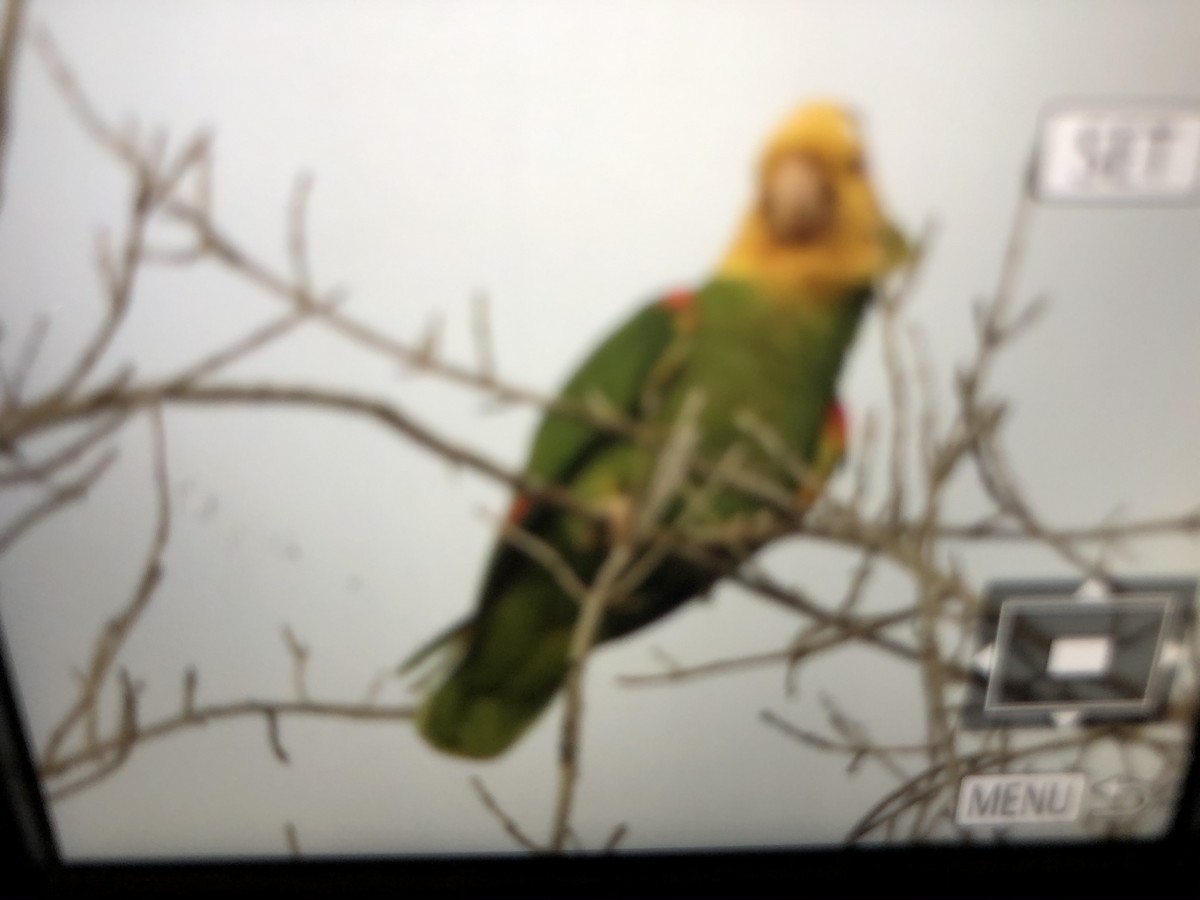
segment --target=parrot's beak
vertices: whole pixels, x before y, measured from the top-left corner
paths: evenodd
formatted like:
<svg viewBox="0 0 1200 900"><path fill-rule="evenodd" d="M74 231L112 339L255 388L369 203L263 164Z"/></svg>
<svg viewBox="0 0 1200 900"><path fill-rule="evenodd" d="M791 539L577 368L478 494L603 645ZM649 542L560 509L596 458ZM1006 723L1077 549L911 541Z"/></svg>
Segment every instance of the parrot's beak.
<svg viewBox="0 0 1200 900"><path fill-rule="evenodd" d="M761 201L762 214L773 238L781 243L794 244L809 240L825 228L833 219L835 210L835 194L827 174L815 160L805 154L791 153L775 161L763 178Z"/></svg>
<svg viewBox="0 0 1200 900"><path fill-rule="evenodd" d="M886 222L881 240L884 253L884 263L883 268L885 272L910 266L920 257L921 248L919 244L913 241L901 230L891 222Z"/></svg>

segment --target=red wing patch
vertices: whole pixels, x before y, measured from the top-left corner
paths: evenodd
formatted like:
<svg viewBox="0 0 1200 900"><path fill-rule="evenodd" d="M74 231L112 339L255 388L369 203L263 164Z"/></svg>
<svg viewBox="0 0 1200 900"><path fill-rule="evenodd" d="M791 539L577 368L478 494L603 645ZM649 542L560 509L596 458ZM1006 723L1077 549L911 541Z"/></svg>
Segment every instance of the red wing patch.
<svg viewBox="0 0 1200 900"><path fill-rule="evenodd" d="M699 321L699 310L697 302L697 295L694 291L683 289L670 292L659 301L661 306L673 316L674 324L677 329L685 332L694 330Z"/></svg>
<svg viewBox="0 0 1200 900"><path fill-rule="evenodd" d="M848 427L847 417L841 404L836 399L830 404L823 421L812 463L811 473L812 477L800 488L799 497L801 505L806 508L814 502L819 494L823 484L835 471L842 460L847 447Z"/></svg>
<svg viewBox="0 0 1200 900"><path fill-rule="evenodd" d="M683 312L690 309L694 306L696 300L696 296L695 292L683 289L670 292L659 301L663 307L669 311L676 313Z"/></svg>
<svg viewBox="0 0 1200 900"><path fill-rule="evenodd" d="M527 519L535 504L534 498L530 495L520 494L514 500L510 508L506 518L507 525L518 527Z"/></svg>
<svg viewBox="0 0 1200 900"><path fill-rule="evenodd" d="M838 400L834 400L826 414L822 429L822 442L831 445L842 451L847 445L848 423L844 409Z"/></svg>

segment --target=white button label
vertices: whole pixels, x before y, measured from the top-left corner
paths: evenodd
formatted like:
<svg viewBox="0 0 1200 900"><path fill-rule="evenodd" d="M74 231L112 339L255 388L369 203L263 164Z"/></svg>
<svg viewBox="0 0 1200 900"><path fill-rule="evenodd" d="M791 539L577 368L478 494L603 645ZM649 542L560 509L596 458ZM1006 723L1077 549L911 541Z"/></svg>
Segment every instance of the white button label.
<svg viewBox="0 0 1200 900"><path fill-rule="evenodd" d="M991 775L966 776L961 782L955 821L961 825L1000 825L1022 823L1046 823L1073 822L1079 817L1086 788L1086 775L1077 772L1027 774L1011 773Z"/></svg>
<svg viewBox="0 0 1200 900"><path fill-rule="evenodd" d="M1107 636L1080 636L1076 637L1060 637L1051 641L1046 671L1048 675L1060 678L1093 678L1102 676L1108 673L1113 659L1113 640Z"/></svg>
<svg viewBox="0 0 1200 900"><path fill-rule="evenodd" d="M1200 199L1200 109L1140 107L1097 107L1062 108L1048 115L1043 122L1037 169L1037 192L1040 199L1051 201L1171 201Z"/></svg>

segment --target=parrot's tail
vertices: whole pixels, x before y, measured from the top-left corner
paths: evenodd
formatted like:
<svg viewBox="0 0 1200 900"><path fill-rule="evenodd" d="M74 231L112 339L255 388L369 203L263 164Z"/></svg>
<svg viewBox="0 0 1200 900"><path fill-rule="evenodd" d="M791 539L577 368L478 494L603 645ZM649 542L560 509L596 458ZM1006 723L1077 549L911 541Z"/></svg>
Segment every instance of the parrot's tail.
<svg viewBox="0 0 1200 900"><path fill-rule="evenodd" d="M468 629L451 632L444 641L461 645L463 652L454 659L452 671L430 692L416 714L416 725L424 737L434 746L446 753L478 759L492 758L504 752L541 716L560 688L567 672L567 654L575 608L558 595L554 605L561 605L558 614L547 614L551 604L537 603L538 598L527 590L511 596L512 604L500 603L502 615L490 617L485 625L473 623Z"/></svg>
<svg viewBox="0 0 1200 900"><path fill-rule="evenodd" d="M468 657L451 676L430 694L417 712L416 724L423 736L435 747L446 753L476 759L489 759L504 753L534 724L556 695L566 674L565 644L555 660L544 660L520 673L511 682L489 688L480 684L480 672L475 660Z"/></svg>
<svg viewBox="0 0 1200 900"><path fill-rule="evenodd" d="M421 646L397 668L396 674L401 677L415 675L412 690L425 693L438 682L444 681L459 664L468 649L472 622L467 620L439 634ZM425 669L420 674L416 674L418 669Z"/></svg>

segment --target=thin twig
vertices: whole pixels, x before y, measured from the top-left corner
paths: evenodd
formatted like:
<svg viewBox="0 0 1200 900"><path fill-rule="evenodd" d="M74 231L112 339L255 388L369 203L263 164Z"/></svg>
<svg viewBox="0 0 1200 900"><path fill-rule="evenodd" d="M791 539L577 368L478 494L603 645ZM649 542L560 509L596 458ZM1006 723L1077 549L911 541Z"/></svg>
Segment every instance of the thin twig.
<svg viewBox="0 0 1200 900"><path fill-rule="evenodd" d="M569 643L567 672L564 681L565 707L559 745L559 785L548 847L552 853L561 853L565 848L579 771L579 741L583 710L583 678L587 656L598 634L604 611L614 585L633 556L631 545L625 541L613 546L592 583L583 603Z"/></svg>
<svg viewBox="0 0 1200 900"><path fill-rule="evenodd" d="M57 785L49 792L52 800L58 801L83 791L106 778L123 765L130 755L135 744L140 737L139 733L137 709L137 690L125 669L120 669L119 674L119 682L122 693L122 710L117 733L111 744L113 748L113 755L90 772L74 781Z"/></svg>
<svg viewBox="0 0 1200 900"><path fill-rule="evenodd" d="M365 722L393 723L410 721L415 712L412 706L383 706L368 704L283 700L244 699L230 702L195 706L188 712L181 712L150 722L141 723L136 740L141 744L213 723L242 718L262 718L268 715L281 719L287 716L295 716ZM45 779L58 779L75 769L89 764L117 748L119 741L106 738L94 750L82 749L39 764L39 774Z"/></svg>
<svg viewBox="0 0 1200 900"><path fill-rule="evenodd" d="M7 552L16 542L38 524L64 507L85 497L114 462L117 456L115 449L110 449L104 453L78 477L63 485L52 489L47 496L20 515L0 533L0 556Z"/></svg>
<svg viewBox="0 0 1200 900"><path fill-rule="evenodd" d="M856 622L847 622L842 626L829 625L826 630L809 635L804 642L794 641L782 649L715 660L690 666L668 665L662 673L626 674L617 676L618 683L627 687L652 686L738 671L782 664L790 666L799 659L807 658L849 642L868 638L880 630L912 618L911 609Z"/></svg>
<svg viewBox="0 0 1200 900"><path fill-rule="evenodd" d="M489 300L486 294L478 293L472 297L471 312L472 333L474 338L479 373L482 378L491 384L497 377L495 351L492 331Z"/></svg>
<svg viewBox="0 0 1200 900"><path fill-rule="evenodd" d="M313 184L312 175L304 174L295 178L287 218L288 252L291 268L292 279L295 286L293 296L297 304L302 308L312 305L313 287L307 235L307 207Z"/></svg>
<svg viewBox="0 0 1200 900"><path fill-rule="evenodd" d="M292 665L292 673L293 685L297 698L302 701L310 700L307 685L307 665L310 654L310 648L299 640L290 626L285 624L281 630L282 637L288 650Z"/></svg>
<svg viewBox="0 0 1200 900"><path fill-rule="evenodd" d="M62 469L68 467L125 424L129 413L118 413L102 419L93 426L87 427L81 435L53 453L36 462L16 461L11 469L0 473L0 488L27 482L45 482Z"/></svg>
<svg viewBox="0 0 1200 900"><path fill-rule="evenodd" d="M609 838L604 845L603 852L608 853L613 853L628 834L629 829L627 823L620 823L614 829Z"/></svg>
<svg viewBox="0 0 1200 900"><path fill-rule="evenodd" d="M185 673L183 685L182 704L182 717L189 720L195 716L195 703L199 677L197 670L193 667L189 667Z"/></svg>
<svg viewBox="0 0 1200 900"><path fill-rule="evenodd" d="M545 853L546 849L527 836L511 816L506 813L486 787L482 779L477 776L471 776L470 783L483 804L487 809L501 824L505 830L518 845L534 853Z"/></svg>
<svg viewBox="0 0 1200 900"><path fill-rule="evenodd" d="M1059 540L1071 543L1105 543L1136 538L1166 536L1176 534L1200 534L1200 510L1186 513L1096 526L1071 526L1044 530L1044 534L1031 533L1023 528L1004 525L991 519L969 524L946 524L937 526L936 535L941 539L971 541L1040 542L1047 535Z"/></svg>
<svg viewBox="0 0 1200 900"><path fill-rule="evenodd" d="M162 558L170 533L170 495L161 412L155 408L150 416L156 507L156 523L140 578L127 605L108 621L96 643L79 697L56 727L52 731L42 755L42 766L49 766L53 764L63 743L71 731L96 703L109 671L122 647L151 600L162 578Z"/></svg>
<svg viewBox="0 0 1200 900"><path fill-rule="evenodd" d="M13 73L21 34L25 8L25 0L8 0L4 14L3 22L0 26L0 208L2 208L5 194L4 185L10 129Z"/></svg>
<svg viewBox="0 0 1200 900"><path fill-rule="evenodd" d="M4 405L8 407L19 405L27 380L33 370L50 328L49 316L39 315L35 319L20 349L11 375L4 380Z"/></svg>
<svg viewBox="0 0 1200 900"><path fill-rule="evenodd" d="M852 739L835 740L799 727L768 710L762 710L759 717L764 723L805 745L824 752L836 752L850 757L850 771L856 769L863 758L876 758L891 774L902 780L909 778L909 774L891 758L893 754L923 754L928 752L927 744L911 745L881 745L864 735Z"/></svg>
<svg viewBox="0 0 1200 900"><path fill-rule="evenodd" d="M284 830L285 840L290 856L295 859L300 859L303 855L297 829L294 823L289 821L285 823Z"/></svg>
<svg viewBox="0 0 1200 900"><path fill-rule="evenodd" d="M264 715L267 730L268 744L274 756L285 765L290 763L290 758L282 744L279 728L278 715L272 710L267 710Z"/></svg>
<svg viewBox="0 0 1200 900"><path fill-rule="evenodd" d="M497 520L492 516L488 516L488 520L496 524L499 530L501 539L549 573L565 594L579 604L583 603L588 593L588 588L568 561L552 544L518 525L506 520Z"/></svg>

